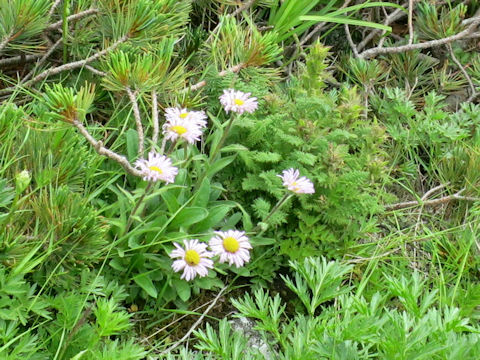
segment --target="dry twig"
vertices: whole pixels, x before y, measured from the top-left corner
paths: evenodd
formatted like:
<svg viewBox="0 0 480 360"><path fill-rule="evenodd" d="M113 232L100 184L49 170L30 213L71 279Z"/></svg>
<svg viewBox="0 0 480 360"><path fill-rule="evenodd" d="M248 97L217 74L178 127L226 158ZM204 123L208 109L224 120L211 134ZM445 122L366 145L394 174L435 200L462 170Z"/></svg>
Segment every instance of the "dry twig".
<svg viewBox="0 0 480 360"><path fill-rule="evenodd" d="M424 207L424 201L428 199L431 195L449 185L450 184L449 182L445 184L441 184L429 190L423 195L421 199L422 203L418 215L417 220L414 231L415 235L417 234L418 229L421 219Z"/></svg>
<svg viewBox="0 0 480 360"><path fill-rule="evenodd" d="M419 43L409 45L405 45L396 47L378 48L373 48L362 52L358 55L362 58L369 58L374 57L378 55L385 54L391 54L414 50L431 48L432 47L437 47L443 45L448 44L454 41L462 39L470 35L480 23L480 18L478 18L471 23L469 27L459 33L445 38Z"/></svg>
<svg viewBox="0 0 480 360"><path fill-rule="evenodd" d="M476 96L476 91L475 86L471 78L468 73L460 62L455 55L452 48L451 44L447 44L447 48L452 59L452 60L457 66L464 76L468 83L470 88L470 96L468 100L469 101L473 100Z"/></svg>
<svg viewBox="0 0 480 360"><path fill-rule="evenodd" d="M344 27L348 43L349 43L350 47L351 47L355 57L358 58L359 56L359 54L356 46L354 43L350 33L348 24L345 24Z"/></svg>
<svg viewBox="0 0 480 360"><path fill-rule="evenodd" d="M215 305L220 298L221 296L227 288L227 286L223 287L225 288L222 288L213 301L203 313L200 317L192 326L182 338L166 349L166 350L162 351L160 355L163 355L169 353L188 338L203 320L204 318L208 313Z"/></svg>
<svg viewBox="0 0 480 360"><path fill-rule="evenodd" d="M311 32L305 32L305 34L303 35L299 45L302 46L307 42L324 27L324 26L328 24L326 22L322 22L318 24L317 24ZM350 4L351 0L345 0L343 4L339 9L342 9L346 7Z"/></svg>
<svg viewBox="0 0 480 360"><path fill-rule="evenodd" d="M413 44L414 33L413 26L413 14L414 0L409 0L408 17L408 23L409 35L409 39L408 44L411 45Z"/></svg>
<svg viewBox="0 0 480 360"><path fill-rule="evenodd" d="M369 42L376 36L380 33L384 34L384 31L383 31L379 29L373 29L357 46L358 51L362 51ZM391 13L384 21L384 25L388 26L389 25L397 20L398 20L405 16L405 11L404 13L401 9L397 9ZM402 4L402 7L404 7L408 4Z"/></svg>
<svg viewBox="0 0 480 360"><path fill-rule="evenodd" d="M168 324L159 329L158 329L154 332L146 337L147 338L142 339L143 342L148 343L149 343L149 340L169 327L180 321L191 314L187 313L179 317ZM203 304L192 310L192 312L196 312L202 308L212 303L214 301L213 299Z"/></svg>
<svg viewBox="0 0 480 360"><path fill-rule="evenodd" d="M469 201L480 201L480 198L474 197L464 196L460 195L466 190L464 188L452 195L446 196L436 199L424 201L423 202L421 198L419 201L410 201L393 204L388 205L384 206L386 211L392 211L417 206L432 206L444 204L454 200Z"/></svg>

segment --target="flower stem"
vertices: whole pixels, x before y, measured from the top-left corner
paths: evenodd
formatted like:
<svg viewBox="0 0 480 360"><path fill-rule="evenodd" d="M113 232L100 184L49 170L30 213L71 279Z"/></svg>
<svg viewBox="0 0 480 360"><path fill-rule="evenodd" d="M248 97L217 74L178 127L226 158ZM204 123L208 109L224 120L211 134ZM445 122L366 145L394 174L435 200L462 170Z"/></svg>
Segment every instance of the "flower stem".
<svg viewBox="0 0 480 360"><path fill-rule="evenodd" d="M233 123L236 118L236 116L232 116L229 120L225 129L219 142L215 148L209 159L209 165L211 165L214 161L218 153L221 149L227 137Z"/></svg>
<svg viewBox="0 0 480 360"><path fill-rule="evenodd" d="M144 192L140 198L138 200L135 206L132 210L129 216L127 224L124 232L123 235L127 234L133 222L133 218L136 213L138 210L144 199L151 189L153 185L153 182L149 182Z"/></svg>
<svg viewBox="0 0 480 360"><path fill-rule="evenodd" d="M62 16L63 20L62 27L63 47L63 62L67 64L68 57L67 48L67 44L68 38L67 40L68 34L68 18L69 12L70 0L64 0L63 7L63 12Z"/></svg>
<svg viewBox="0 0 480 360"><path fill-rule="evenodd" d="M287 200L293 196L293 194L289 193L285 193L284 195L277 203L272 209L270 212L261 223L267 223L268 220L272 217L275 212L279 210L284 203L286 203ZM258 232L261 228L260 222L252 231L254 233Z"/></svg>
<svg viewBox="0 0 480 360"><path fill-rule="evenodd" d="M169 148L166 153L165 156L169 156L174 150L178 142L177 138L176 140L175 140L171 143Z"/></svg>
<svg viewBox="0 0 480 360"><path fill-rule="evenodd" d="M207 174L209 168L213 163L218 154L222 147L227 137L233 123L236 118L235 116L232 116L229 120L220 140L210 156L208 161L208 165L204 172L202 174L198 179L196 184L195 189L198 189L201 185Z"/></svg>

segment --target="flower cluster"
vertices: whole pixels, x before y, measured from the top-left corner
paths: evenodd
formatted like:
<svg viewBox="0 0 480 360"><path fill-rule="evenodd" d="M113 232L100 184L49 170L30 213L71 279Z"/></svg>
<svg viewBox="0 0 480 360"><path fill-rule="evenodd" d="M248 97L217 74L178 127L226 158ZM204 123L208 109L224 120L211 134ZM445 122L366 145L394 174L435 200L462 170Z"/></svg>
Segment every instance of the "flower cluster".
<svg viewBox="0 0 480 360"><path fill-rule="evenodd" d="M191 282L196 276L202 277L207 276L208 272L214 265L212 258L218 256L219 263L227 263L231 266L241 267L250 260L250 251L252 247L249 240L244 231L230 230L226 231L215 231L215 235L211 238L208 244L201 242L197 239L183 240L183 248L179 243L174 243L175 249L169 254L173 260L172 267L175 272L183 271L181 278ZM163 127L164 141L169 140L174 143L179 140L183 140L192 145L199 140L207 124L205 111L190 111L184 107L166 108L165 115L166 121ZM148 155L148 159L138 159L134 164L140 171L145 181L163 181L167 183L173 183L179 170L174 166L169 158L152 150ZM245 112L252 113L258 108L257 98L250 97L251 93L245 93L229 89L223 92L219 99L226 112L234 112L240 114ZM291 168L283 171L282 175L278 175L282 180L285 187L290 191L297 194L311 194L315 192L313 184L307 177L300 177L299 170Z"/></svg>
<svg viewBox="0 0 480 360"><path fill-rule="evenodd" d="M249 252L252 247L244 231L230 230L226 231L215 231L215 235L210 240L208 245L211 251L207 251L207 244L200 242L196 239L188 240L184 240L184 247L174 242L175 249L171 252L170 257L177 260L173 262L172 267L175 272L184 271L180 278L188 281L193 280L196 276L203 277L208 274L208 269L213 268L213 261L210 259L215 256L219 256L219 262L224 263L228 262L229 265L234 265L238 268L241 267L250 260L250 254Z"/></svg>
<svg viewBox="0 0 480 360"><path fill-rule="evenodd" d="M207 117L204 111L189 111L187 108L175 107L165 109L165 115L166 121L162 127L164 139L174 142L184 139L187 143L192 144L199 140L207 123ZM160 153L152 151L148 154L148 159L139 159L133 164L141 173L144 180L154 182L163 180L166 184L173 183L178 172L178 168L174 167L170 159ZM252 113L258 106L257 97L250 97L251 93L245 93L231 89L224 90L224 94L219 99L226 112L232 111L241 114L244 112Z"/></svg>

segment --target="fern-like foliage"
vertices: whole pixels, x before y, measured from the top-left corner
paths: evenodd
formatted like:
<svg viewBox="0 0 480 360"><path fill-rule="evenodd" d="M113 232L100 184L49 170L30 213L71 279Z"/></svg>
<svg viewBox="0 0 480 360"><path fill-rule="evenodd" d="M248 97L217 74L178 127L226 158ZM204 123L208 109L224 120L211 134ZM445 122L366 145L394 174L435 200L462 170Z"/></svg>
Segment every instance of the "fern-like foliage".
<svg viewBox="0 0 480 360"><path fill-rule="evenodd" d="M285 191L277 175L283 170L293 167L314 181L316 192L313 196L298 196L284 206L270 221L270 225L275 227L281 251L292 257L302 257L314 253L335 253L355 239L359 239L367 233L375 230L374 215L381 210L382 184L386 179L385 164L388 157L381 147L385 139L384 129L377 124L359 119L362 109L360 97L355 88L343 88L321 93L324 79L328 77L325 64L326 56L319 49L312 51L312 57L307 59L307 66L293 82L294 87L287 93L280 91L264 95L265 103L261 110L250 116L245 116L236 124L228 141L245 145L249 150L239 152L233 167L222 174L229 191L235 197L251 204L258 221L262 220L273 206L283 195ZM236 87L242 87L256 95L255 88L237 81ZM315 96L311 95L310 89L315 89ZM235 175L240 173L245 174L244 178Z"/></svg>

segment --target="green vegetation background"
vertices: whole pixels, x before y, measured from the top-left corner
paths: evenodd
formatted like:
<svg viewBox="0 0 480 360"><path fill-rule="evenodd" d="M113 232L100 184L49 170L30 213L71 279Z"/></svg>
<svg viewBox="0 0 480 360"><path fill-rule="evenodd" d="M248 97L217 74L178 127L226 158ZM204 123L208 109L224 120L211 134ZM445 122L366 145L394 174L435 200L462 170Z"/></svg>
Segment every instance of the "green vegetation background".
<svg viewBox="0 0 480 360"><path fill-rule="evenodd" d="M314 1L110 0L0 0L0 359L8 359L392 359L480 359L479 225L480 221L480 110L475 93L480 81L480 60L474 26L464 37L441 46L362 57L354 53L376 46L397 47L409 43L408 3ZM161 120L165 107L180 105L209 113L209 126L199 146L174 148L171 156L180 169L174 185L156 187L143 199L146 183L96 151L72 124L72 115L106 146L134 162L140 141L126 87L135 91L147 136L152 132L152 95L157 97ZM187 284L171 268L172 243L188 238L208 240L214 230L236 228L252 233L252 260L245 268L231 269L219 265L208 276ZM414 45L457 35L477 24L478 1L413 2ZM234 122L218 159L210 159L228 121L217 99L227 87L251 93L259 99L259 110ZM264 224L264 220L285 191L277 174L293 166L315 183L315 195L293 197ZM245 334L239 336L230 321L234 316L251 318L255 337L262 339L265 348L253 347ZM222 302L196 325L207 305ZM349 25L355 52L346 39L345 24ZM404 15L391 24L384 21L397 12ZM251 232L259 224L260 234Z"/></svg>

